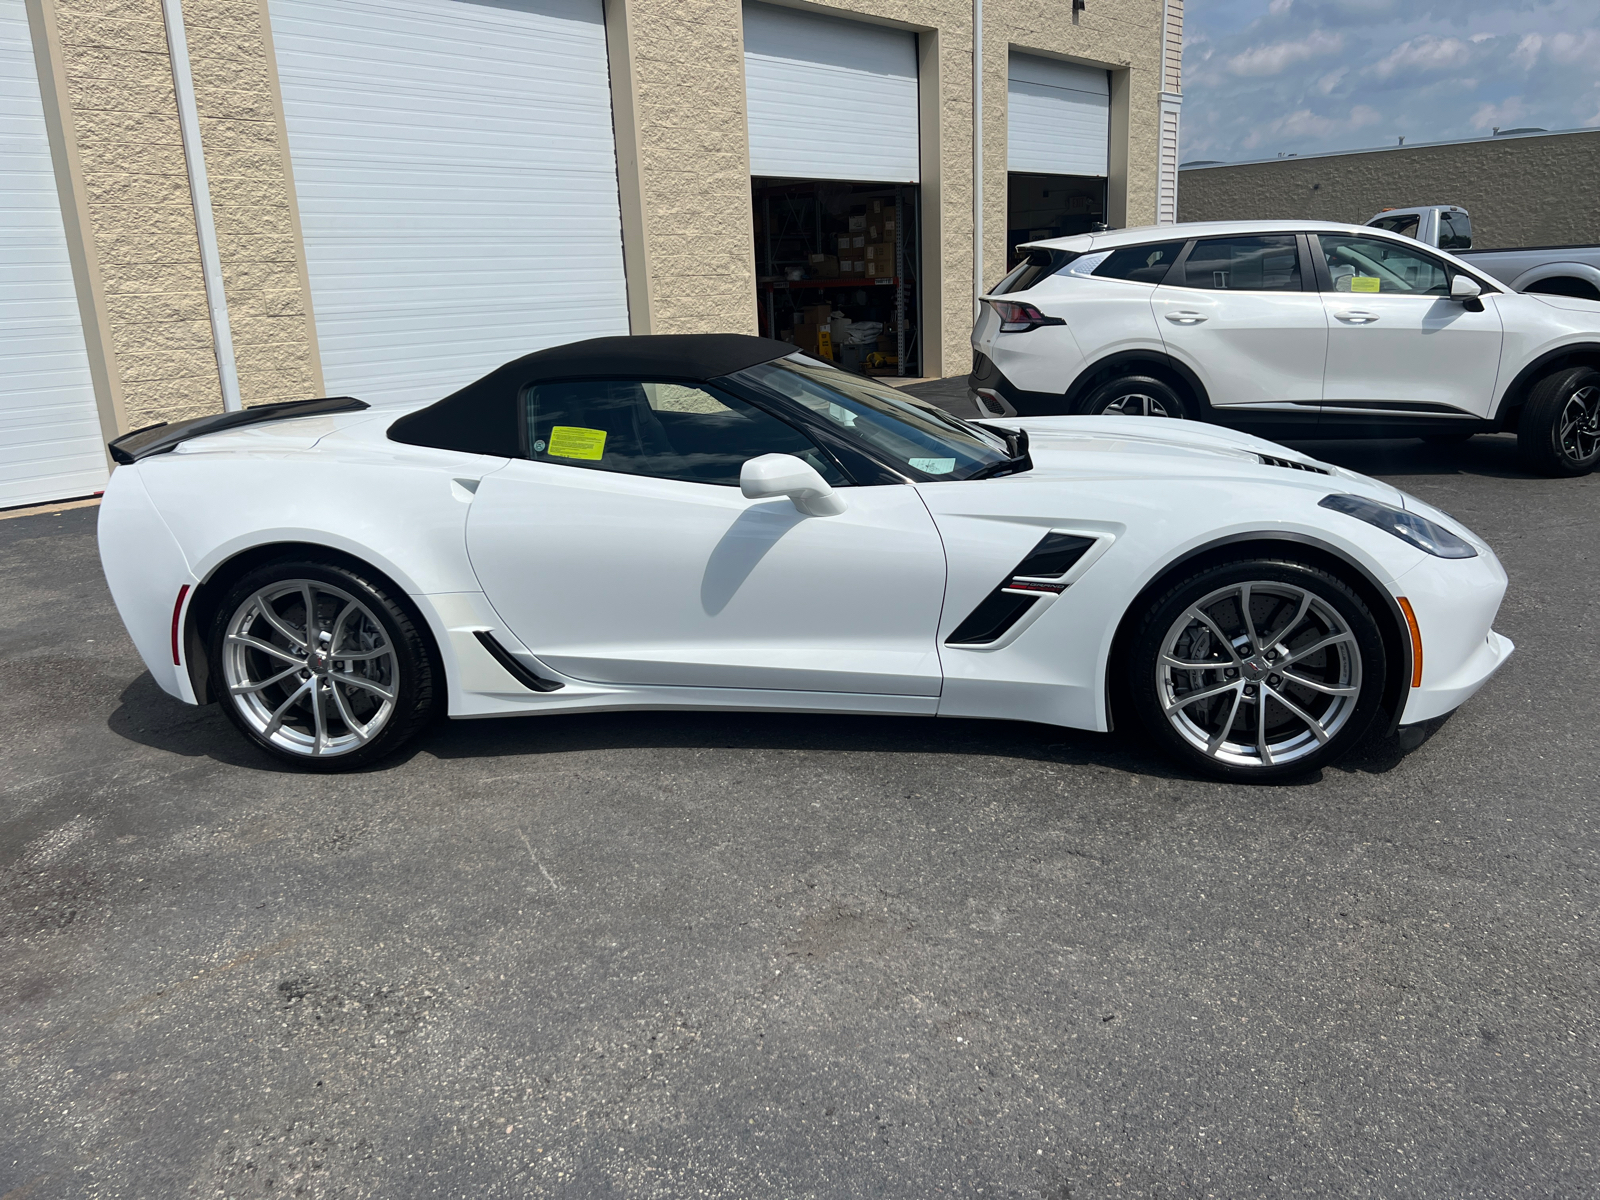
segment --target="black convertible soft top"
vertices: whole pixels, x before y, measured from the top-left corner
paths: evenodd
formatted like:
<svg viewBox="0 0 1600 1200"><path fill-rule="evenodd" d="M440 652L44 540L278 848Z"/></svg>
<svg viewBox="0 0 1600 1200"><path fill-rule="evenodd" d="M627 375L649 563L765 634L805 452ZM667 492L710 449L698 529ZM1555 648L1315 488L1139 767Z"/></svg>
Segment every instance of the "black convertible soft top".
<svg viewBox="0 0 1600 1200"><path fill-rule="evenodd" d="M450 396L395 421L387 433L391 440L416 445L509 457L520 454L517 402L522 389L531 384L578 379L635 379L669 381L707 381L797 352L792 344L754 336L734 334L607 336L554 347L517 358Z"/></svg>

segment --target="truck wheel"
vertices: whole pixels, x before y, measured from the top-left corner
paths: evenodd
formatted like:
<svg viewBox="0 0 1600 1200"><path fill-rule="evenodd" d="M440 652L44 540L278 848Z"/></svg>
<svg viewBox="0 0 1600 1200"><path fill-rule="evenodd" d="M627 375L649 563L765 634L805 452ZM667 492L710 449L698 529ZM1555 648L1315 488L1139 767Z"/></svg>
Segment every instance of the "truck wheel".
<svg viewBox="0 0 1600 1200"><path fill-rule="evenodd" d="M1545 475L1572 477L1588 474L1600 460L1600 370L1584 366L1559 369L1545 376L1534 385L1518 422L1518 449L1532 468Z"/></svg>
<svg viewBox="0 0 1600 1200"><path fill-rule="evenodd" d="M1078 412L1088 415L1137 415L1181 419L1187 416L1185 402L1172 387L1158 379L1143 375L1126 375L1112 380L1094 389L1078 408Z"/></svg>

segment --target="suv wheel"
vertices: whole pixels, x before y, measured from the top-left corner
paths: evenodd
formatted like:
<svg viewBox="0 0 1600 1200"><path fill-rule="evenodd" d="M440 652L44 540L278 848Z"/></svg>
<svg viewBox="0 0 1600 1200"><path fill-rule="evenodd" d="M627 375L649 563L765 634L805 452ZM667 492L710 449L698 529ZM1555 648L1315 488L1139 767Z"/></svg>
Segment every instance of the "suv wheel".
<svg viewBox="0 0 1600 1200"><path fill-rule="evenodd" d="M1378 713L1387 672L1382 635L1367 606L1344 582L1323 570L1294 561L1250 560L1210 567L1180 582L1155 599L1143 615L1130 644L1124 686L1143 725L1166 753L1192 770L1234 781L1272 782L1310 772L1346 752L1362 738Z"/></svg>
<svg viewBox="0 0 1600 1200"><path fill-rule="evenodd" d="M1560 369L1543 377L1533 388L1518 423L1518 448L1533 469L1551 476L1580 476L1589 473L1600 460L1600 370L1585 366Z"/></svg>
<svg viewBox="0 0 1600 1200"><path fill-rule="evenodd" d="M1187 416L1185 403L1176 390L1161 380L1146 375L1129 375L1114 379L1092 390L1078 408L1079 413L1093 415L1129 415L1180 418Z"/></svg>
<svg viewBox="0 0 1600 1200"><path fill-rule="evenodd" d="M313 771L339 771L366 765L397 750L427 723L434 713L436 670L430 648L411 616L385 589L344 567L314 560L286 559L260 567L243 577L223 600L211 633L212 688L232 721L248 739L276 757Z"/></svg>

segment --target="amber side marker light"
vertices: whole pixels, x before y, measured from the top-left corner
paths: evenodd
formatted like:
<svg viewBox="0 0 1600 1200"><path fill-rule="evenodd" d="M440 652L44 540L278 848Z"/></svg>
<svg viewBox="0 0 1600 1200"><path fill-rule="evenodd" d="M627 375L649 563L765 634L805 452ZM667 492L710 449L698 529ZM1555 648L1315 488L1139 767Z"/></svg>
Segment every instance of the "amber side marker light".
<svg viewBox="0 0 1600 1200"><path fill-rule="evenodd" d="M1423 668L1423 649L1419 626L1412 606L1408 599L1402 596L1397 598L1408 624L1412 646L1412 665L1411 688L1421 687Z"/></svg>

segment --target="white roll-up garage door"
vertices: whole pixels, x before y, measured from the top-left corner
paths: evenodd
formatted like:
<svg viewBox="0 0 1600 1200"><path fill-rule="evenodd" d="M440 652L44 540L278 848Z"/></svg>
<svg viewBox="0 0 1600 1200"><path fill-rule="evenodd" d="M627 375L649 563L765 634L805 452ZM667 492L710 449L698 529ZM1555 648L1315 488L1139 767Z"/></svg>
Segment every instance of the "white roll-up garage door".
<svg viewBox="0 0 1600 1200"><path fill-rule="evenodd" d="M104 487L107 467L45 124L37 72L23 0L0 0L0 507L11 507L88 494Z"/></svg>
<svg viewBox="0 0 1600 1200"><path fill-rule="evenodd" d="M1016 172L1107 177L1109 144L1109 76L1105 70L1015 52L1010 56L1008 91L1008 170Z"/></svg>
<svg viewBox="0 0 1600 1200"><path fill-rule="evenodd" d="M919 178L917 47L915 34L879 26L748 2L743 9L749 139L752 175L871 182L917 182Z"/></svg>
<svg viewBox="0 0 1600 1200"><path fill-rule="evenodd" d="M602 0L270 0L269 6L323 369L328 392L385 402L442 397L519 354L588 337L629 332Z"/></svg>

